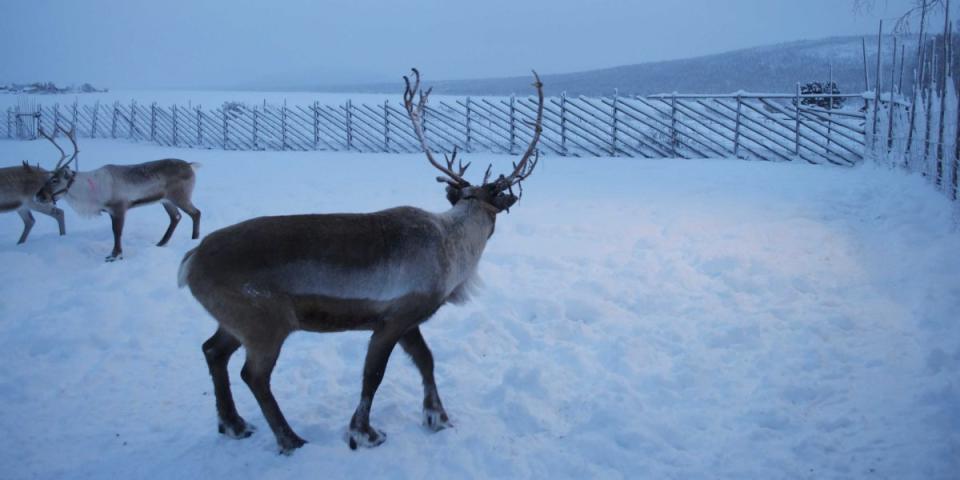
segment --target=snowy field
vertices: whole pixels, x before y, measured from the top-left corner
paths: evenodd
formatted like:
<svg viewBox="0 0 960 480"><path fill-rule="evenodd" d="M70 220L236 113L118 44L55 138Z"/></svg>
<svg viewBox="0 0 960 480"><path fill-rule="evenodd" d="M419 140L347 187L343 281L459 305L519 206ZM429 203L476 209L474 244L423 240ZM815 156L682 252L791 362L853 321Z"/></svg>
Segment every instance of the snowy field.
<svg viewBox="0 0 960 480"><path fill-rule="evenodd" d="M108 218L82 219L66 206L68 236L58 237L54 220L41 215L26 245L15 246L22 224L15 213L0 218L0 478L504 478L957 479L960 475L960 246L950 204L921 179L871 167L839 168L726 160L567 159L545 157L513 212L502 215L479 268L486 285L466 307L445 306L422 330L435 355L440 393L456 427L434 434L420 426L420 376L398 348L375 400L371 422L389 436L377 449L350 451L342 437L359 395L367 334L297 334L287 341L273 378L274 391L292 427L310 443L289 457L278 456L274 439L249 391L239 379L242 354L230 364L239 412L259 430L242 442L217 435L212 387L200 347L216 324L175 280L179 260L193 246L186 217L167 248L154 247L168 220L157 204L127 214L124 261L105 264L112 242ZM194 201L203 212L202 234L257 215L375 210L404 203L436 211L446 208L443 192L422 155L394 155L201 151L82 139L81 168L175 157L201 162ZM0 166L55 159L48 143L0 141ZM509 162L508 156L467 155L479 176L486 161Z"/></svg>

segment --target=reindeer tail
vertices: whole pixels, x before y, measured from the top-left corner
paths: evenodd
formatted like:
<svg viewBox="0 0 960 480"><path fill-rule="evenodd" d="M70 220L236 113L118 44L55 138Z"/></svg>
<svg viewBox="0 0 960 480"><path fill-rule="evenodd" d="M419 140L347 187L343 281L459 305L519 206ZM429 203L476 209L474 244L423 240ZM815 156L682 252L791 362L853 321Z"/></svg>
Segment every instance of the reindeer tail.
<svg viewBox="0 0 960 480"><path fill-rule="evenodd" d="M192 262L192 258L196 250L196 248L187 252L184 257L180 265L178 272L178 287L183 288L187 283L187 279L190 271L190 267Z"/></svg>

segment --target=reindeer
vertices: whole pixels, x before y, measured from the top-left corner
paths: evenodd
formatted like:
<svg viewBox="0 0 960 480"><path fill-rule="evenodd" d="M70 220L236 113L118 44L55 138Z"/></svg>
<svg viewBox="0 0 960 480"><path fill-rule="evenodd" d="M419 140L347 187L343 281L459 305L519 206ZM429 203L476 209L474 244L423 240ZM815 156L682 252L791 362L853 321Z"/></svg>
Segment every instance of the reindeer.
<svg viewBox="0 0 960 480"><path fill-rule="evenodd" d="M64 212L51 203L40 202L36 200L36 195L51 178L52 173L38 166L32 167L24 161L22 166L0 168L0 212L17 211L23 222L24 227L17 244L24 244L35 222L31 209L52 217L57 220L60 235L65 235L65 229Z"/></svg>
<svg viewBox="0 0 960 480"><path fill-rule="evenodd" d="M398 207L367 214L324 214L258 217L211 233L183 257L178 276L179 286L188 286L195 299L218 321L218 329L202 346L214 387L220 433L235 438L247 438L253 430L234 408L227 368L229 358L242 344L247 356L240 375L252 392L276 438L281 454L290 454L306 442L291 429L270 390L270 378L285 339L296 330L322 333L363 330L372 331L364 365L360 401L349 423L346 439L350 448L377 446L386 440L385 433L370 426L369 418L374 395L382 380L389 357L397 342L409 355L421 374L424 392L423 424L433 432L451 426L435 384L433 357L419 329L444 303L465 303L475 282L478 263L499 215L518 200L512 189L531 174L538 161L537 145L541 132L543 101L542 84L534 71L539 104L532 140L512 172L490 181L490 167L480 185L473 185L463 178L469 164L455 167L456 149L443 166L435 160L421 124L430 90L421 91L419 71L413 69L414 84L405 76L404 104L428 162L444 174L436 179L446 184L447 198L453 207L442 213L432 213L413 207Z"/></svg>
<svg viewBox="0 0 960 480"><path fill-rule="evenodd" d="M157 246L166 246L181 218L178 208L191 216L193 225L192 238L199 239L199 222L201 213L192 203L191 198L195 182L195 170L198 164L176 159L165 159L130 165L107 165L88 172L72 171L67 164L57 169L52 177L41 189L38 198L46 202L54 202L64 195L73 209L83 216L91 217L106 211L110 216L114 238L114 247L106 262L122 259L121 239L126 211L131 208L160 201L169 216L170 221L167 229ZM76 149L75 137L69 136Z"/></svg>

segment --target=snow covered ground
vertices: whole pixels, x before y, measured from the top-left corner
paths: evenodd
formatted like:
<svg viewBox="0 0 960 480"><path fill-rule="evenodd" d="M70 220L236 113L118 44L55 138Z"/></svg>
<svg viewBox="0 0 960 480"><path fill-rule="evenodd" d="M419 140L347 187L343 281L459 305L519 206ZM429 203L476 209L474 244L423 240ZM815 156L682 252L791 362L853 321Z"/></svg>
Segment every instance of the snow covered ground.
<svg viewBox="0 0 960 480"><path fill-rule="evenodd" d="M291 426L310 442L291 457L277 455L273 436L239 375L242 355L235 356L230 369L239 411L260 430L240 442L217 435L212 387L200 348L216 324L175 280L179 259L194 245L185 220L166 249L154 247L168 219L159 205L133 210L127 217L124 261L105 265L112 239L107 218L83 219L67 208L67 237L58 237L54 220L40 216L27 244L15 247L21 226L16 214L0 215L0 474L4 478L629 478L800 478L957 479L960 475L960 244L951 205L921 179L867 166L850 169L728 160L544 159L514 211L501 217L479 269L486 286L467 306L445 306L423 329L436 358L439 389L455 427L432 435L420 426L421 381L413 365L397 350L373 406L372 424L388 433L387 443L373 450L350 451L341 438L359 395L366 334L296 334L285 344L272 384ZM257 215L309 212L371 211L404 203L438 211L447 205L422 155L201 151L82 139L81 168L175 156L202 163L194 201L203 212L202 234ZM0 141L0 166L53 159L52 148L41 142ZM466 155L479 176L486 161L509 162L508 156Z"/></svg>

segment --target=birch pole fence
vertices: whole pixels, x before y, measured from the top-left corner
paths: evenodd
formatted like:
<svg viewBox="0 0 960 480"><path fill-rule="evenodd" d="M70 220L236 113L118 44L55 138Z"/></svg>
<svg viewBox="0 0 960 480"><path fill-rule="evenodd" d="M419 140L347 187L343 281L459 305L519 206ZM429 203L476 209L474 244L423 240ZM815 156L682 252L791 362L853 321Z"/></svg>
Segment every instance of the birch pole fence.
<svg viewBox="0 0 960 480"><path fill-rule="evenodd" d="M836 97L870 101L873 94L803 94L798 91L788 94L755 94L744 92L722 95L667 94L647 96L571 97L564 94L545 101L542 138L539 147L544 154L580 157L618 156L644 158L708 158L729 157L851 165L863 160L866 147L866 114L855 107L823 109L805 104L806 97ZM412 153L420 149L405 113L391 102L365 104L348 101L340 105L310 104L249 105L231 101L214 108L137 102L81 105L18 105L6 110L6 122L0 122L0 138L35 139L37 129L57 125L76 129L79 137L126 139L187 148L246 150L280 150ZM520 127L535 121L537 103L533 97L437 97L427 108L425 119L426 134L436 149L447 153L456 148L473 152L511 153L531 139L529 129Z"/></svg>

